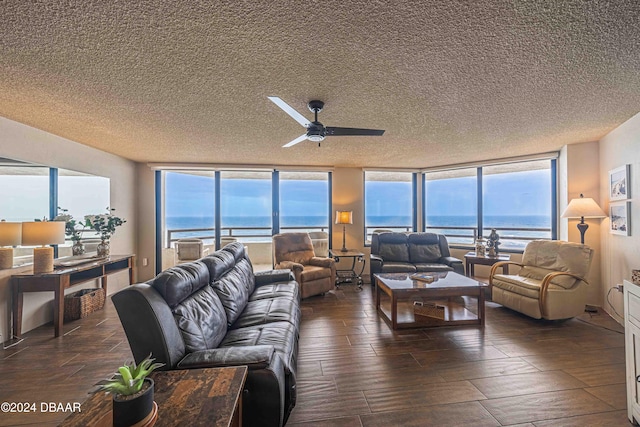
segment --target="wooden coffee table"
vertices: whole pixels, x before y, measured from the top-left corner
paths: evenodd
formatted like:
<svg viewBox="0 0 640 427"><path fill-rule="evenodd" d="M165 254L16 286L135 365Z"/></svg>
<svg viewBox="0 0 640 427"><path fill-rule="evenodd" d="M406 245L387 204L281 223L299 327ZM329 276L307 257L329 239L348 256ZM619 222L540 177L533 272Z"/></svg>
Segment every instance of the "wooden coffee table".
<svg viewBox="0 0 640 427"><path fill-rule="evenodd" d="M430 283L410 279L411 273L383 273L373 275L376 287L376 310L386 323L390 325L393 330L405 328L413 328L437 326L468 325L472 324L484 326L484 310L485 294L484 290L488 285L453 272L424 273L433 276L435 280ZM440 319L421 316L414 316L412 300L428 300L428 302L434 302L445 307L444 319ZM457 300L465 296L477 298L477 313L473 313ZM390 305L388 309L381 306L381 296L382 292L390 297ZM399 317L404 321L400 322Z"/></svg>

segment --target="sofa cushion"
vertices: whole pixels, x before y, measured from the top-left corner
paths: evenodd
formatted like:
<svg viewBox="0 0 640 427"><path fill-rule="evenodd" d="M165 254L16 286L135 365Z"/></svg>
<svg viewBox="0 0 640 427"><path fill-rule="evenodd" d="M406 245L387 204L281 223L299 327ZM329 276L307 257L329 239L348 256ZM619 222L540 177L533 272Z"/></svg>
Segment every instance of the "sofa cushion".
<svg viewBox="0 0 640 427"><path fill-rule="evenodd" d="M230 270L222 277L211 285L219 297L226 312L227 320L229 325L233 324L245 308L249 298L255 287L255 278L253 275L252 266L247 260L243 258Z"/></svg>
<svg viewBox="0 0 640 427"><path fill-rule="evenodd" d="M296 327L290 323L283 321L236 329L228 331L224 339L220 345L221 348L239 346L272 345L285 364L286 373L295 372L298 332Z"/></svg>
<svg viewBox="0 0 640 427"><path fill-rule="evenodd" d="M298 304L292 302L291 298L285 297L277 297L270 299L265 299L253 301L249 301L241 314L231 328L234 329L263 324L285 321L297 326L300 321L300 309Z"/></svg>
<svg viewBox="0 0 640 427"><path fill-rule="evenodd" d="M437 272L447 271L451 271L455 270L451 267L444 264L436 263L415 263L416 271L421 272L427 272L432 271Z"/></svg>
<svg viewBox="0 0 640 427"><path fill-rule="evenodd" d="M293 281L283 283L276 283L257 287L253 293L249 296L249 301L254 301L264 299L277 298L275 297L286 298L298 302L300 301L300 288L297 282Z"/></svg>
<svg viewBox="0 0 640 427"><path fill-rule="evenodd" d="M234 267L235 263L235 259L233 254L227 251L220 250L200 259L199 261L203 262L209 269L211 284L217 280L218 280Z"/></svg>
<svg viewBox="0 0 640 427"><path fill-rule="evenodd" d="M301 273L302 282L304 283L329 277L331 277L331 270L328 268L310 265L305 265L303 270Z"/></svg>
<svg viewBox="0 0 640 427"><path fill-rule="evenodd" d="M381 272L386 273L411 273L416 272L416 268L414 264L409 263L397 262L385 262L382 267Z"/></svg>
<svg viewBox="0 0 640 427"><path fill-rule="evenodd" d="M409 262L410 260L407 242L407 236L403 233L382 233L378 235L378 253L377 255L383 258L384 262Z"/></svg>
<svg viewBox="0 0 640 427"><path fill-rule="evenodd" d="M586 246L580 244L557 241L536 240L531 242L526 246L522 261L523 267L519 273L520 277L521 276L542 280L546 274L556 271L568 272L583 278L588 274L592 254L592 250ZM570 276L560 276L552 279L551 283L558 285L566 289L573 287L577 280Z"/></svg>
<svg viewBox="0 0 640 427"><path fill-rule="evenodd" d="M149 283L164 299L172 309L198 290L209 283L209 271L205 265L200 260L179 265L168 269L160 273L152 280Z"/></svg>
<svg viewBox="0 0 640 427"><path fill-rule="evenodd" d="M221 303L214 290L210 287L206 286L195 293L178 305L172 310L177 326L181 333L187 353L197 351L215 348L221 343L227 332L227 320L224 308Z"/></svg>

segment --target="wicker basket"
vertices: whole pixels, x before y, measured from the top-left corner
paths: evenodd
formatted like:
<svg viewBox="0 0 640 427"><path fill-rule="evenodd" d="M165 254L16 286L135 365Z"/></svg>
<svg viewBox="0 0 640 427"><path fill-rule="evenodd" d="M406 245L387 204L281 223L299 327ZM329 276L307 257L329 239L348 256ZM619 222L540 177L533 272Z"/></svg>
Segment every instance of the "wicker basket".
<svg viewBox="0 0 640 427"><path fill-rule="evenodd" d="M105 303L105 291L101 287L96 289L84 289L65 296L64 301L64 320L67 321L76 320L85 317L95 311L102 309Z"/></svg>
<svg viewBox="0 0 640 427"><path fill-rule="evenodd" d="M443 306L428 302L424 302L424 303L416 301L414 304L414 315L416 316L444 320L445 316L445 307Z"/></svg>

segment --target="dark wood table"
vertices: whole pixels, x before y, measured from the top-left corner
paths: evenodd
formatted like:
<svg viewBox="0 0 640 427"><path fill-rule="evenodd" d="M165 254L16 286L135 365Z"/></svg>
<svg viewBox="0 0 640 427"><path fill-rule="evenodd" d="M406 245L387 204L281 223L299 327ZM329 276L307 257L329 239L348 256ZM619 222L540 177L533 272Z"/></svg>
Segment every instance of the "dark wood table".
<svg viewBox="0 0 640 427"><path fill-rule="evenodd" d="M94 260L90 259L64 258L56 261L57 267L53 272L35 275L31 274L12 275L12 284L13 337L21 337L23 301L23 294L27 292L37 292L50 291L54 293L53 321L54 325L54 337L60 337L63 328L64 306L64 290L70 287L91 280L100 279L102 288L107 292L107 276L120 271L129 270L129 284L133 283L135 275L135 255L111 255L110 257Z"/></svg>
<svg viewBox="0 0 640 427"><path fill-rule="evenodd" d="M424 274L431 275L435 280L429 283L411 279L411 273L387 273L373 274L376 288L376 310L386 323L394 329L439 326L467 325L474 324L484 326L485 314L485 294L484 290L488 285L453 272L425 272ZM407 321L399 323L399 302L415 300L424 299L437 302L445 307L444 319L428 318L419 321L411 310L406 310L402 315ZM465 296L477 298L477 314L472 313L454 299ZM390 297L390 317L381 306L381 293L384 293Z"/></svg>
<svg viewBox="0 0 640 427"><path fill-rule="evenodd" d="M491 257L487 255L483 256L479 256L473 251L465 254L465 271L467 277L473 277L475 274L475 264L491 266L498 262L503 261L510 261L510 254L498 254L497 256ZM503 265L502 268L504 274L508 274L508 265Z"/></svg>
<svg viewBox="0 0 640 427"><path fill-rule="evenodd" d="M184 425L193 426L236 427L242 426L242 394L248 370L247 366L232 367L163 371L157 371L151 374L155 383L154 399L158 406L158 413L155 427ZM102 392L94 394L81 405L81 412L75 412L63 421L60 425L65 427L112 426L112 396Z"/></svg>
<svg viewBox="0 0 640 427"><path fill-rule="evenodd" d="M333 258L338 263L341 258L351 258L352 262L350 269L344 269L336 270L336 287L339 288L339 285L343 283L351 283L355 282L360 289L362 289L363 282L362 275L366 266L365 253L350 249L344 252L340 250L335 250L331 249L329 252L329 257ZM360 271L356 271L356 262L362 263Z"/></svg>

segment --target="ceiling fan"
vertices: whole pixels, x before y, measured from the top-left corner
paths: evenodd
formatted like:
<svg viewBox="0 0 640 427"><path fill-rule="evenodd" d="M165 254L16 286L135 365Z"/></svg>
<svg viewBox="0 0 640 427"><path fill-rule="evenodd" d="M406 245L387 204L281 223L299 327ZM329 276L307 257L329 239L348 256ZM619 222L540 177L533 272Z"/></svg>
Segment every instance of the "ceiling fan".
<svg viewBox="0 0 640 427"><path fill-rule="evenodd" d="M307 129L306 133L286 144L282 147L287 148L299 143L307 139L311 141L320 143L327 136L380 136L384 134L385 130L336 127L325 126L318 121L318 113L323 110L324 102L316 100L313 100L308 103L308 109L314 113L314 122L308 120L280 98L271 95L267 98L274 103L295 120Z"/></svg>

